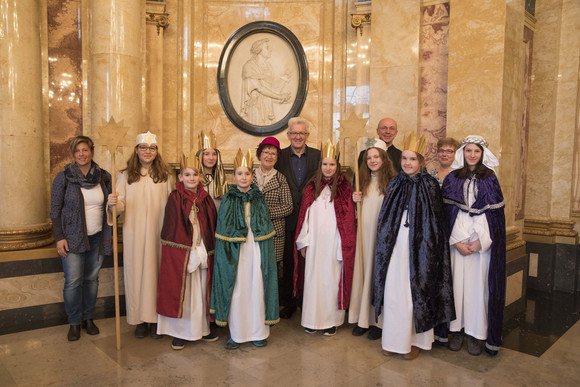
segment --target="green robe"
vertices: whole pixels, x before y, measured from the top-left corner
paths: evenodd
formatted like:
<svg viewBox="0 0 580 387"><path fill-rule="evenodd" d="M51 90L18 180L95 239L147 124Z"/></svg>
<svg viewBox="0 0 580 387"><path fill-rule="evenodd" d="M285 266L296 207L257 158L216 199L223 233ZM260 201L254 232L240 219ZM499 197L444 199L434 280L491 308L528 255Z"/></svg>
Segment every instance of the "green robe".
<svg viewBox="0 0 580 387"><path fill-rule="evenodd" d="M216 325L226 326L228 319L232 296L236 281L237 269L239 257L240 245L246 242L248 233L248 226L245 219L245 203L250 201L250 226L255 240L260 247L262 276L264 285L265 309L265 324L273 325L279 322L279 310L277 276L277 267L274 246L274 238L275 232L271 222L268 208L264 197L255 184L252 184L250 190L244 193L239 191L236 185L230 185L230 189L223 197L219 209L216 232L216 239L213 280L211 294L210 313L215 314Z"/></svg>

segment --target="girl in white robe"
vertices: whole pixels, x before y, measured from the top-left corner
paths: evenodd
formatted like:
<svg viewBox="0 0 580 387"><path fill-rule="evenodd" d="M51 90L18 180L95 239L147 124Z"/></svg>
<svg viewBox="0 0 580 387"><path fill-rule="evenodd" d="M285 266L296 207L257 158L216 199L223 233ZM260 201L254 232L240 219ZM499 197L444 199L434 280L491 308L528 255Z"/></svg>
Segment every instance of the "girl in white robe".
<svg viewBox="0 0 580 387"><path fill-rule="evenodd" d="M371 304L373 288L375 259L376 233L379 213L384 197L384 193L389 182L396 173L386 152L387 147L383 140L378 139L372 141L370 146L363 155L364 162L359 169L361 192L353 192L353 201L361 204L361 212L359 216L359 225L362 229L357 235L357 242L348 322L357 324L351 333L355 336L361 336L370 328L368 338L372 340L380 339L382 332L382 315L376 316L375 311ZM358 238L362 234L362 240ZM361 256L363 260L361 265Z"/></svg>

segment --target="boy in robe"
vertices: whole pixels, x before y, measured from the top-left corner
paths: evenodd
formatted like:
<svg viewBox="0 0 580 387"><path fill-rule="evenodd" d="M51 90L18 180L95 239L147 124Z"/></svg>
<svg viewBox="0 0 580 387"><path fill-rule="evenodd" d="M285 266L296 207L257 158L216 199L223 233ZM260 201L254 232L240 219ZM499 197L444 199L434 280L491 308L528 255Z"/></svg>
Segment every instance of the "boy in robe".
<svg viewBox="0 0 580 387"><path fill-rule="evenodd" d="M161 236L162 250L157 297L158 333L173 336L172 347L176 351L184 348L186 341L195 341L201 339L208 342L217 341L220 337L210 331L209 316L209 295L208 291L211 287L215 240L214 236L216 224L217 212L213 201L201 183L202 169L193 155L183 159L175 190L170 194L165 210L165 214Z"/></svg>
<svg viewBox="0 0 580 387"><path fill-rule="evenodd" d="M229 324L230 338L224 347L231 350L239 348L240 343L251 342L257 347L266 346L271 326L279 322L278 286L277 281L277 266L274 248L274 237L275 233L264 196L252 181L252 158L250 150L245 156L239 149L234 162L234 182L222 199L218 215L216 234L216 247L210 312L215 315L216 325L225 326Z"/></svg>

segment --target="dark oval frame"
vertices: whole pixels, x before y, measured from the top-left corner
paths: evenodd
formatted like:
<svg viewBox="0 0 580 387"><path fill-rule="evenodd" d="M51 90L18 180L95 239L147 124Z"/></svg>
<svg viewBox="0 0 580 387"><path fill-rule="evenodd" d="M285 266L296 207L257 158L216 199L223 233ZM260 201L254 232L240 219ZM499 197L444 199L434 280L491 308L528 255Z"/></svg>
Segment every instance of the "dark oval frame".
<svg viewBox="0 0 580 387"><path fill-rule="evenodd" d="M299 115L304 105L308 90L308 66L305 52L297 37L287 28L280 24L270 21L257 21L245 25L232 34L226 43L222 51L219 61L217 73L217 85L220 102L225 113L231 122L237 127L243 131L252 135L259 136L266 136L279 133L287 127L288 121L291 118ZM242 41L257 33L267 33L275 35L288 43L294 55L298 69L298 87L295 99L289 111L285 116L275 123L265 126L257 126L248 122L238 114L233 105L230 98L228 86L228 75L230 63L233 54L238 46Z"/></svg>

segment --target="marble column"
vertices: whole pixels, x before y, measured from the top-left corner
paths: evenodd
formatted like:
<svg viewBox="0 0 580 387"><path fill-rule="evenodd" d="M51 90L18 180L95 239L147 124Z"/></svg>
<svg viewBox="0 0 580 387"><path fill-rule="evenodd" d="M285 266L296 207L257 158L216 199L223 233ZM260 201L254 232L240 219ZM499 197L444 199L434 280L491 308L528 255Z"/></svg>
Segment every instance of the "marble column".
<svg viewBox="0 0 580 387"><path fill-rule="evenodd" d="M371 38L370 89L370 119L369 124L372 129L376 128L379 120L385 117L391 117L397 120L399 131L395 144L398 148L403 142L404 135L418 129L419 46L420 12L421 0L416 0L373 1Z"/></svg>
<svg viewBox="0 0 580 387"><path fill-rule="evenodd" d="M124 121L124 125L129 127L128 134L129 146L124 148L123 155L117 153L116 160L117 170L126 166L126 161L133 151L132 142L137 134L146 130L144 123L143 114L145 102L144 93L145 86L143 72L145 40L145 13L144 2L131 0L102 0L90 2L86 22L90 23L88 40L89 58L88 92L90 96L87 100L90 113L90 129L84 128L84 134L96 134L96 128L113 116L117 122ZM101 147L95 150L95 159L106 169L111 170L110 157Z"/></svg>
<svg viewBox="0 0 580 387"><path fill-rule="evenodd" d="M0 250L14 250L34 248L48 244L53 241L51 225L47 218L47 169L45 165L43 122L43 85L41 31L42 22L46 8L34 0L3 0L2 5L2 17L0 21L0 195L2 199L2 216L0 216Z"/></svg>
<svg viewBox="0 0 580 387"><path fill-rule="evenodd" d="M147 2L146 7L147 16L146 19L146 74L145 87L146 91L145 96L146 100L145 113L145 128L153 133L162 135L164 131L163 118L163 112L164 96L163 92L164 78L164 65L163 52L164 46L163 42L165 29L168 25L168 15L165 11L165 4L161 2ZM165 159L167 154L163 154Z"/></svg>

